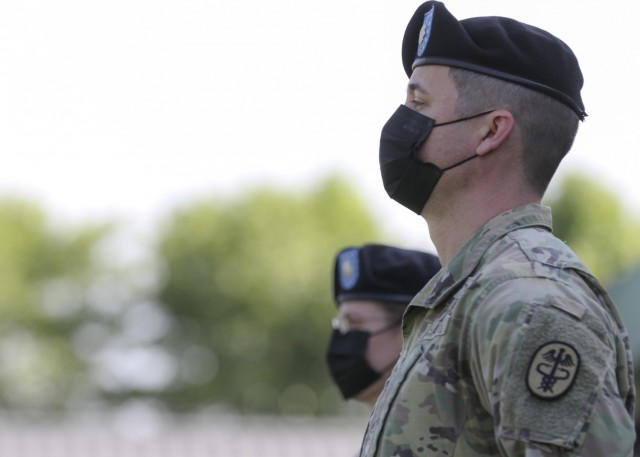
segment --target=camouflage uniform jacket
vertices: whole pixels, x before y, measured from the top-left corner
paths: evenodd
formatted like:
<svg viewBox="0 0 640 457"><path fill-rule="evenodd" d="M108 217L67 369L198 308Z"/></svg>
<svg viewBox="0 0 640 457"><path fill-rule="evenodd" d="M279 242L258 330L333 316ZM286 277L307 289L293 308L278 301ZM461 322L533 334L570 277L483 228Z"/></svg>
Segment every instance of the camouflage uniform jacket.
<svg viewBox="0 0 640 457"><path fill-rule="evenodd" d="M405 343L400 358L371 415L361 450L361 456L401 457L424 456L579 456L608 457L632 455L635 438L633 372L628 337L616 309L605 291L571 250L551 234L551 215L548 207L531 204L502 213L482 227L411 302L404 320Z"/></svg>

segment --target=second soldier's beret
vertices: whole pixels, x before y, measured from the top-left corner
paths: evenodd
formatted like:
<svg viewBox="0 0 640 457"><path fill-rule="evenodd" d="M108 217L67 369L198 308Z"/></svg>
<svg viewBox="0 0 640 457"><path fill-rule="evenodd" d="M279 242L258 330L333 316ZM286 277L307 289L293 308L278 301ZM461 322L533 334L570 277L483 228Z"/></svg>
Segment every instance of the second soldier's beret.
<svg viewBox="0 0 640 457"><path fill-rule="evenodd" d="M341 250L336 257L334 272L334 297L337 303L347 300L371 300L385 302L397 302L407 305L411 300L441 267L437 256L419 251L378 244L366 244L362 246L353 246Z"/></svg>
<svg viewBox="0 0 640 457"><path fill-rule="evenodd" d="M446 8L443 3L436 1L427 1L417 8L406 29L402 49L402 61L406 73L409 77L415 67L423 65L442 65L466 69L521 85L553 97L571 108L582 121L586 115L580 92L583 85L583 78L576 56L564 42L544 30L509 18L493 16L457 20Z"/></svg>

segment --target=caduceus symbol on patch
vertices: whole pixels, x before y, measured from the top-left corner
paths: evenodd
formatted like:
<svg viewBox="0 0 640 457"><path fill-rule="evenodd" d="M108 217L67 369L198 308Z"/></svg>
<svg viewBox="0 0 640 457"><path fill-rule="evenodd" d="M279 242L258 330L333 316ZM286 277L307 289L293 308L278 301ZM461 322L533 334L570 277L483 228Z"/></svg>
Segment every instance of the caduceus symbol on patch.
<svg viewBox="0 0 640 457"><path fill-rule="evenodd" d="M538 388L545 392L553 392L553 388L556 382L560 380L566 380L571 376L571 372L563 367L573 367L575 364L571 354L566 353L564 348L558 349L560 350L552 349L542 354L542 358L549 363L540 362L536 367L536 371L543 376L542 377L540 385Z"/></svg>

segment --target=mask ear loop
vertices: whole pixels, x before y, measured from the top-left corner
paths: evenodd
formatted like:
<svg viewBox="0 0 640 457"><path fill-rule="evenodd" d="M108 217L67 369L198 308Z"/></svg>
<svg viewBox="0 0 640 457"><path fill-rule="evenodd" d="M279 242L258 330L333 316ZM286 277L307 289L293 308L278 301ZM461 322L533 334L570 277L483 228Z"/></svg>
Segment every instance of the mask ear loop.
<svg viewBox="0 0 640 457"><path fill-rule="evenodd" d="M425 130L421 136L415 143L412 148L411 155L414 159L417 158L417 153L430 134L432 129L439 126L444 126L461 122L485 115L491 113L495 111L495 109L490 110L479 113L461 118L437 124L434 120L434 122L429 128ZM472 157L464 160L451 166L441 170L441 172L447 171L449 169L462 164L474 157Z"/></svg>
<svg viewBox="0 0 640 457"><path fill-rule="evenodd" d="M478 156L479 155L475 154L462 160L452 165L442 169L440 170L442 174L443 173L449 170L465 163L466 162L478 157Z"/></svg>
<svg viewBox="0 0 640 457"><path fill-rule="evenodd" d="M452 124L465 121L491 113L495 111L495 109L492 109L487 111L472 115L458 119L453 120L438 124L437 123L432 126L434 127L443 126Z"/></svg>
<svg viewBox="0 0 640 457"><path fill-rule="evenodd" d="M378 330L374 332L370 332L370 336L375 336L388 331L402 324L402 319L395 321L379 330Z"/></svg>
<svg viewBox="0 0 640 457"><path fill-rule="evenodd" d="M487 111L470 116L440 124L435 124L434 127L447 125L468 120L488 114L494 111L494 109ZM473 154L473 155L462 160L447 167L440 170L442 174L443 173L449 170L459 166L479 156L477 154Z"/></svg>
<svg viewBox="0 0 640 457"><path fill-rule="evenodd" d="M384 327L378 331L370 333L370 336L374 336L388 331L392 329L401 325L402 323L402 318L396 321L395 321L388 326ZM381 375L391 368L395 366L398 361L400 357L399 353L393 360L392 362L383 367L380 371L375 372Z"/></svg>

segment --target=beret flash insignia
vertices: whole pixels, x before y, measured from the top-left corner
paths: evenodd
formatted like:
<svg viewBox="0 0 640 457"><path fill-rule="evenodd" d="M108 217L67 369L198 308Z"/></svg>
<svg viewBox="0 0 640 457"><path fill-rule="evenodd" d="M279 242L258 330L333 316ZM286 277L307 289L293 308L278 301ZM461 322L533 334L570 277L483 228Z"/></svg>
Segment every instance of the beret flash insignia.
<svg viewBox="0 0 640 457"><path fill-rule="evenodd" d="M339 268L339 277L341 288L345 290L351 290L356 284L359 277L359 261L358 250L354 248L343 251L339 256L338 260Z"/></svg>
<svg viewBox="0 0 640 457"><path fill-rule="evenodd" d="M422 57L424 54L430 37L433 18L433 8L424 14L424 18L422 27L420 31L419 38L419 43L417 53L418 57Z"/></svg>

